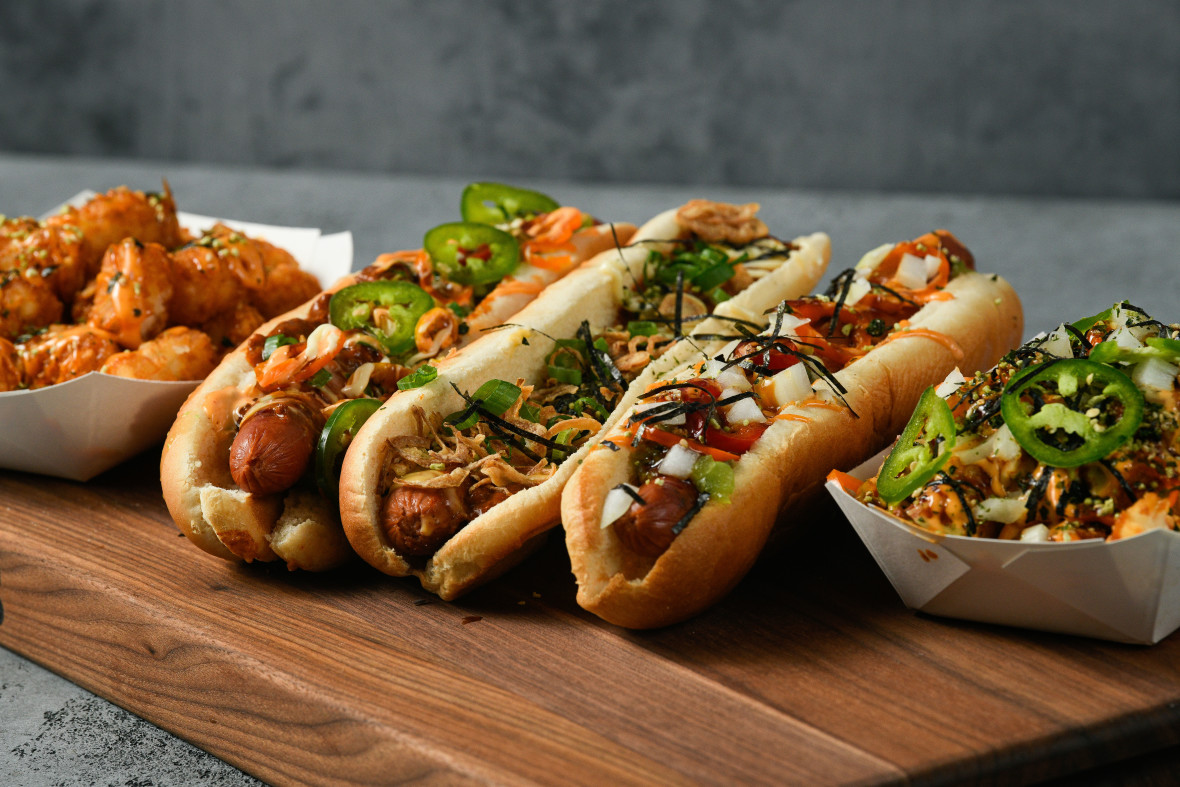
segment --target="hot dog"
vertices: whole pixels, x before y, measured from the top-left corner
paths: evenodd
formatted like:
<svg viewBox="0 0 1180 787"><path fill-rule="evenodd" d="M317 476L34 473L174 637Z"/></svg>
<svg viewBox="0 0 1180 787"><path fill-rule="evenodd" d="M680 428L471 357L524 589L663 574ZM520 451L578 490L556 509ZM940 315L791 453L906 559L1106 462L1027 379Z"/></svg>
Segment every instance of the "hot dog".
<svg viewBox="0 0 1180 787"><path fill-rule="evenodd" d="M629 238L635 227L625 224L603 225L574 208L562 207L544 194L485 182L468 187L463 199L464 220L428 231L423 249L387 254L298 307L266 323L229 355L186 402L169 434L161 461L162 487L170 512L182 531L202 549L229 560L285 561L291 569L325 570L344 563L352 554L340 529L336 493L339 462L361 423L386 399L437 372L434 365L466 344L477 345L484 328L503 321L547 286L603 250Z"/></svg>
<svg viewBox="0 0 1180 787"><path fill-rule="evenodd" d="M697 200L655 217L638 230L627 248L611 252L556 284L477 348L439 366L436 380L390 403L364 425L345 459L341 477L341 516L349 542L363 559L388 575L417 577L423 586L448 601L503 572L528 554L558 521L561 488L595 441L646 385L703 347L717 344L707 334L749 322L778 300L808 291L823 273L829 254L829 239L820 232L787 243L772 236L752 205L740 206Z"/></svg>
<svg viewBox="0 0 1180 787"><path fill-rule="evenodd" d="M612 623L637 629L667 625L700 612L729 591L753 565L777 521L783 530L803 526L789 516L791 509L816 494L831 467L847 468L862 461L898 433L923 388L957 365L972 369L985 367L1020 340L1023 319L1017 296L1003 279L974 272L972 255L949 233L939 230L913 242L880 246L834 280L826 295L784 301L764 315L757 329L739 328L714 337L727 345L697 355L640 394L639 403L620 418L607 438L621 450L592 450L570 480L562 498L562 517L580 605Z"/></svg>

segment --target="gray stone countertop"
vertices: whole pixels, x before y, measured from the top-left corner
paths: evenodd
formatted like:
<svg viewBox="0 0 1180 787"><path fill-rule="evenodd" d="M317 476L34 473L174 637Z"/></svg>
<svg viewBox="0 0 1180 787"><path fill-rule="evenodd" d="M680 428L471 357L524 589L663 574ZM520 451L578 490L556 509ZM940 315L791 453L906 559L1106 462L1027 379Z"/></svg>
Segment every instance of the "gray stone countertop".
<svg viewBox="0 0 1180 787"><path fill-rule="evenodd" d="M604 218L642 222L652 215L694 197L762 204L762 215L774 233L786 237L822 229L833 237L832 273L854 264L863 252L882 243L911 238L938 226L953 230L975 255L979 269L1006 276L1021 296L1025 310L1026 336L1102 310L1124 297L1165 321L1180 320L1180 203L978 197L959 195L874 194L813 191L591 184L534 181L522 183ZM122 184L151 191L166 177L182 210L276 224L320 227L326 232L351 230L355 246L354 267L363 267L382 252L419 246L425 229L456 218L464 179L306 171L278 171L155 162L26 157L0 154L0 213L39 215L82 189L104 190ZM0 784L28 785L256 784L256 780L198 749L0 647ZM471 178L496 180L482 172Z"/></svg>

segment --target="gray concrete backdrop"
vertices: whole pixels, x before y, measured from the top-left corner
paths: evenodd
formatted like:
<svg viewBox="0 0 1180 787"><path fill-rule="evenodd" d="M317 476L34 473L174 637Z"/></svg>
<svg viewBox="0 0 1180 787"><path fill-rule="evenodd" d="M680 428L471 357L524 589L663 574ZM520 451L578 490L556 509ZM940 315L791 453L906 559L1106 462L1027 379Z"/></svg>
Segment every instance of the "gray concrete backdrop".
<svg viewBox="0 0 1180 787"><path fill-rule="evenodd" d="M1180 198L1180 3L1175 0L997 0L987 3L964 0L699 0L542 2L538 0L321 0L105 0L2 0L0 15L0 151L47 153L466 177L1034 195Z"/></svg>

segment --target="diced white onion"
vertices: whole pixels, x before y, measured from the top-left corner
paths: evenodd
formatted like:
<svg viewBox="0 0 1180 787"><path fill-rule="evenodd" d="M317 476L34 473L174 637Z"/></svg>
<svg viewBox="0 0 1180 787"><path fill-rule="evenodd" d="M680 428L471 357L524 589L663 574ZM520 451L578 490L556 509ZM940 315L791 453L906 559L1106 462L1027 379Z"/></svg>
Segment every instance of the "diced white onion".
<svg viewBox="0 0 1180 787"><path fill-rule="evenodd" d="M726 415L729 422L734 423L750 422L755 423L762 423L767 420L756 400L752 398L746 398L728 406Z"/></svg>
<svg viewBox="0 0 1180 787"><path fill-rule="evenodd" d="M605 529L627 512L634 500L623 488L613 488L605 495L602 515L601 528ZM636 487L626 483L625 487L636 492Z"/></svg>
<svg viewBox="0 0 1180 787"><path fill-rule="evenodd" d="M667 404L667 402L644 402L635 406L634 411L634 415L639 415L652 409ZM686 423L685 414L681 413L666 419L661 419L659 423L667 425L682 425Z"/></svg>
<svg viewBox="0 0 1180 787"><path fill-rule="evenodd" d="M366 362L356 369L350 377L348 381L341 391L343 396L350 399L354 399L363 396L365 389L368 385L372 373L376 365L371 362Z"/></svg>
<svg viewBox="0 0 1180 787"><path fill-rule="evenodd" d="M1022 449L1012 434L1007 424L1004 424L988 438L976 446L962 450L954 449L956 453L964 464L972 464L988 458L995 458L1005 462L1020 457Z"/></svg>
<svg viewBox="0 0 1180 787"><path fill-rule="evenodd" d="M1049 528L1043 524L1037 524L1026 528L1021 533L1020 540L1024 542L1048 542L1049 538Z"/></svg>
<svg viewBox="0 0 1180 787"><path fill-rule="evenodd" d="M928 281L938 273L942 263L942 258L936 255L926 255L924 259L926 266L926 277Z"/></svg>
<svg viewBox="0 0 1180 787"><path fill-rule="evenodd" d="M701 454L678 444L671 447L656 469L661 474L681 479L685 479L689 477L696 462Z"/></svg>
<svg viewBox="0 0 1180 787"><path fill-rule="evenodd" d="M956 391L967 381L957 365L935 389L936 394L945 399Z"/></svg>
<svg viewBox="0 0 1180 787"><path fill-rule="evenodd" d="M1018 521L1026 510L1025 500L1021 497L1013 498L1005 498L991 497L983 500L972 509L976 519L999 522L1006 524Z"/></svg>
<svg viewBox="0 0 1180 787"><path fill-rule="evenodd" d="M779 331L777 335L791 335L801 326L809 323L811 319L804 319L792 314L784 313L779 326ZM762 335L771 335L775 327L778 317L772 317L769 325L766 330L762 331Z"/></svg>
<svg viewBox="0 0 1180 787"><path fill-rule="evenodd" d="M1114 341L1119 348L1130 350L1138 349L1144 346L1143 342L1129 329L1124 327L1116 330L1107 336L1106 341Z"/></svg>
<svg viewBox="0 0 1180 787"><path fill-rule="evenodd" d="M810 397L812 390L806 367L801 363L796 363L774 375L772 379L771 393L774 399L774 404L780 408L790 403L803 401Z"/></svg>
<svg viewBox="0 0 1180 787"><path fill-rule="evenodd" d="M914 290L923 288L927 281L925 260L909 253L902 256L895 275L895 279L903 288Z"/></svg>
<svg viewBox="0 0 1180 787"><path fill-rule="evenodd" d="M1044 352L1053 356L1061 358L1073 358L1073 353L1069 339L1069 334L1063 324L1052 332L1048 334L1044 340L1040 345L1040 349Z"/></svg>
<svg viewBox="0 0 1180 787"><path fill-rule="evenodd" d="M861 300L866 295L870 293L872 288L870 283L866 279L857 278L852 281L848 288L844 303L845 306L853 306Z"/></svg>
<svg viewBox="0 0 1180 787"><path fill-rule="evenodd" d="M1149 394L1159 391L1167 391L1171 389L1180 373L1180 368L1157 357L1152 357L1136 365L1133 370L1131 376L1136 385L1142 389L1146 389Z"/></svg>
<svg viewBox="0 0 1180 787"><path fill-rule="evenodd" d="M855 266L859 270L863 270L867 272L871 272L875 270L894 247L896 245L891 243L886 243L867 252Z"/></svg>
<svg viewBox="0 0 1180 787"><path fill-rule="evenodd" d="M706 361L702 373L703 377L716 379L724 388L736 389L739 393L750 389L751 386L743 370L736 366L725 369L725 362L711 359Z"/></svg>

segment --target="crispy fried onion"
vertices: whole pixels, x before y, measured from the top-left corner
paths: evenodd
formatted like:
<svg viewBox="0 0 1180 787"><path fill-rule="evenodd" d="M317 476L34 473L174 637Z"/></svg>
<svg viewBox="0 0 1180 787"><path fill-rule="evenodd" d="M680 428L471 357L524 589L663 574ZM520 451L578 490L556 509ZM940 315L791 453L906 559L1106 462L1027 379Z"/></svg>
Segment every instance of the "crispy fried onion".
<svg viewBox="0 0 1180 787"><path fill-rule="evenodd" d="M746 244L767 235L769 231L767 225L760 219L756 215L760 205L756 203L737 205L697 199L687 203L677 211L677 220L680 225L705 241L726 241L737 244Z"/></svg>
<svg viewBox="0 0 1180 787"><path fill-rule="evenodd" d="M669 338L658 334L650 336L637 335L633 337L628 331L607 331L602 337L607 341L608 351L615 364L626 380L631 381L652 361L662 355L672 344Z"/></svg>

